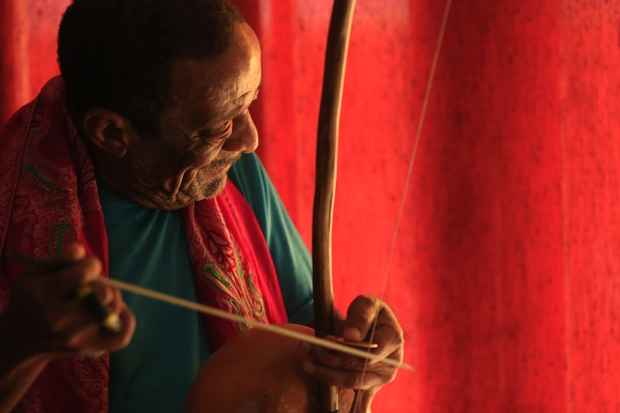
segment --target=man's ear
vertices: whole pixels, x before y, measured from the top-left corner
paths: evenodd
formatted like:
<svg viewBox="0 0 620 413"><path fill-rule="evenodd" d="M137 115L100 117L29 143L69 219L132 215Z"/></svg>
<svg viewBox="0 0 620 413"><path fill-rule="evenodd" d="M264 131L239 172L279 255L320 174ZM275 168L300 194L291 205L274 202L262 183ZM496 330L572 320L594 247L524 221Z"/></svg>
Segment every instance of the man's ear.
<svg viewBox="0 0 620 413"><path fill-rule="evenodd" d="M122 158L126 155L133 132L129 122L126 118L110 110L96 108L88 111L83 118L83 125L86 138L94 145L106 153L117 158Z"/></svg>

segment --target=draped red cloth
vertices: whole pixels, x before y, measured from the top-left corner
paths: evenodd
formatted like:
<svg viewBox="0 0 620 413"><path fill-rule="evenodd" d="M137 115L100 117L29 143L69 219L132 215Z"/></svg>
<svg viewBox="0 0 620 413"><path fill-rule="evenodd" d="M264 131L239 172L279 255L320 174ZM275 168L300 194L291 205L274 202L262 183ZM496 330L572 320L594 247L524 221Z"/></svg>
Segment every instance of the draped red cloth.
<svg viewBox="0 0 620 413"><path fill-rule="evenodd" d="M403 373L379 394L373 412L592 413L617 411L620 377L620 242L620 45L620 0L453 0L408 193L403 194L408 163L413 150L446 0L359 0L354 18L343 102L334 229L334 290L342 310L357 293L372 293L384 298L395 309L406 333L406 359L416 367L416 374ZM264 54L264 74L257 116L263 138L261 157L306 241L310 241L314 151L324 50L332 0L238 0L259 32ZM395 248L390 248L402 197L406 202Z"/></svg>
<svg viewBox="0 0 620 413"><path fill-rule="evenodd" d="M64 88L61 78L55 78L48 83L36 99L17 113L0 135L0 244L4 263L0 274L0 312L10 300L10 286L22 272L19 264L14 258L18 256L45 258L57 256L69 242L77 241L84 244L89 254L101 258L106 276L109 262L107 235L97 188L94 166L64 107ZM221 194L216 197L199 202L184 210L189 251L196 279L197 296L204 302L229 312L262 322L283 324L287 318L276 272L260 227L250 207L230 181ZM107 413L109 357L96 358L69 358L51 363L41 375L21 404L21 411L29 413L73 411L83 413ZM205 322L210 344L216 349L241 330L238 324L206 316Z"/></svg>
<svg viewBox="0 0 620 413"><path fill-rule="evenodd" d="M620 207L620 105L619 0L480 0L454 1L434 83L396 250L387 269L387 256L431 66L446 0L359 0L354 22L344 100L334 231L335 293L341 308L360 292L382 295L396 311L405 331L407 360L416 366L416 374L403 373L379 394L374 412L593 413L616 411L620 374L620 313ZM257 30L263 47L264 73L261 97L252 111L262 133L261 156L288 209L306 241L310 239L314 151L324 49L332 0L236 0ZM7 41L0 54L15 56L15 68L30 67L33 72L48 70L55 57L53 48L45 47L42 35L58 16L46 15L29 28L33 41L22 47ZM60 6L68 0L9 0L3 4ZM16 18L0 26L0 31L27 27ZM41 84L31 72L31 97ZM47 66L28 63L47 56ZM21 92L22 81L8 84ZM386 271L390 278L386 293Z"/></svg>

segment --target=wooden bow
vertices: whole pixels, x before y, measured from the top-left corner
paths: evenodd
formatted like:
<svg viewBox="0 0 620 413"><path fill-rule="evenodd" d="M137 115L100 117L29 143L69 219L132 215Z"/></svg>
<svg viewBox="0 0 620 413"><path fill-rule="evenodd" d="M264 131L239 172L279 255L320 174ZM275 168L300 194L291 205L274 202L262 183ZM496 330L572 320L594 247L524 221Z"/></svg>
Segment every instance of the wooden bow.
<svg viewBox="0 0 620 413"><path fill-rule="evenodd" d="M349 41L356 0L334 0L327 43L322 94L319 118L316 157L316 173L313 215L313 278L315 321L316 334L321 338L335 333L335 321L332 276L332 221L336 184L339 126L344 79ZM323 386L320 390L319 398L321 405L321 411L330 413L339 412L338 389L332 386Z"/></svg>

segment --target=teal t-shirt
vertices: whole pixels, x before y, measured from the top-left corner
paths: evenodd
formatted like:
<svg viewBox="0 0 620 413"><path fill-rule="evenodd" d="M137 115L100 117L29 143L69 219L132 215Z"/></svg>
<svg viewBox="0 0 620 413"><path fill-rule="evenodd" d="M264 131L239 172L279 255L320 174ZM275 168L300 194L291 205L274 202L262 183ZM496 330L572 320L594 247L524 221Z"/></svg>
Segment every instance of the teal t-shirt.
<svg viewBox="0 0 620 413"><path fill-rule="evenodd" d="M203 361L209 357L209 346L200 330L199 317L196 313L130 294L124 294L124 299L135 314L138 321L133 340L127 348L111 354L110 413L117 413L144 411L169 413L182 411L186 395ZM109 241L110 261L110 273L112 277L159 291L195 301L194 279L189 258L182 217L179 211L163 211L144 208L101 187L100 194ZM254 154L243 155L228 174L251 206L261 226L275 265L290 323L310 324L313 316L312 301L311 262L306 248L283 206L261 163Z"/></svg>

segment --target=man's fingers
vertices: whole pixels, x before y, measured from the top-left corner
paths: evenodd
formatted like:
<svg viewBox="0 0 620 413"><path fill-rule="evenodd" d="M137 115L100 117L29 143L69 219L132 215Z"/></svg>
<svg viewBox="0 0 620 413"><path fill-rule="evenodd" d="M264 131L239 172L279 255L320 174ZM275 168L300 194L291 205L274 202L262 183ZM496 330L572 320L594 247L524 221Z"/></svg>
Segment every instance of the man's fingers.
<svg viewBox="0 0 620 413"><path fill-rule="evenodd" d="M47 291L55 291L58 300L67 300L73 298L79 298L74 296L77 292L78 288L94 281L100 276L102 269L102 265L99 259L93 257L89 257L81 260L69 267L44 277L41 280Z"/></svg>
<svg viewBox="0 0 620 413"><path fill-rule="evenodd" d="M135 318L131 312L125 307L119 315L122 323L122 330L117 334L112 334L104 329L99 321L94 321L92 319L74 319L72 324L67 325L65 329L54 341L54 345L59 351L68 352L73 352L77 351L86 354L95 354L103 352L109 352L118 350L128 345L135 330Z"/></svg>
<svg viewBox="0 0 620 413"><path fill-rule="evenodd" d="M383 385L388 380L383 373L370 369L364 372L348 372L319 365L310 361L306 361L303 365L304 371L322 382L342 388L364 390Z"/></svg>
<svg viewBox="0 0 620 413"><path fill-rule="evenodd" d="M130 342L136 327L136 321L134 316L128 308L124 307L119 314L122 330L116 334L112 334L104 330L100 330L99 336L94 346L98 350L104 350L110 352L119 350L127 346Z"/></svg>
<svg viewBox="0 0 620 413"><path fill-rule="evenodd" d="M97 298L98 302L107 307L111 309L111 305L115 299L115 290L111 287L105 285L97 281L95 281L90 285L93 290L93 292Z"/></svg>
<svg viewBox="0 0 620 413"><path fill-rule="evenodd" d="M401 349L404 343L403 332L394 316L388 308L384 308L379 315L377 319L377 325L372 339L373 343L377 344L378 348L375 354L380 357L384 358L394 354L397 350Z"/></svg>
<svg viewBox="0 0 620 413"><path fill-rule="evenodd" d="M97 323L101 322L100 314L92 309L85 301L85 298L74 298L65 300L58 300L58 304L49 312L49 319L52 332L59 332L79 329L83 326L90 323ZM93 298L97 300L98 305L104 307L110 312L120 312L119 304L114 303L115 297L115 293L113 289L101 284L92 283L89 288L92 289Z"/></svg>
<svg viewBox="0 0 620 413"><path fill-rule="evenodd" d="M46 258L37 258L29 257L18 254L11 256L24 267L25 272L30 273L41 273L54 272L73 262L83 259L86 255L86 251L83 245L79 243L70 243L65 249L60 257Z"/></svg>
<svg viewBox="0 0 620 413"><path fill-rule="evenodd" d="M86 348L85 344L90 341L93 341L93 337L97 337L99 334L100 327L99 323L91 318L85 323L81 323L77 322L73 325L67 327L67 328L63 333L58 335L54 342L55 346L64 351L74 352Z"/></svg>
<svg viewBox="0 0 620 413"><path fill-rule="evenodd" d="M403 331L396 317L390 308L380 300L365 296L360 296L353 301L349 308L345 322L343 335L345 339L353 341L360 340L370 340L379 346L371 352L377 356L377 361L369 363L362 369L359 386L354 388L367 389L375 386L379 386L393 381L398 370L379 362L387 358L402 361L403 357ZM324 356L316 366L317 370L335 380L353 380L355 374L343 370L354 366L358 369L355 362L342 356ZM340 370L343 376L338 376L335 372Z"/></svg>
<svg viewBox="0 0 620 413"><path fill-rule="evenodd" d="M77 320L95 321L100 322L103 313L119 313L121 309L122 299L118 303L119 297L117 297L115 289L95 281L86 286L86 296L81 297L76 294L74 289L70 294L66 294L66 299L59 299L56 308L54 308L54 314L62 314L52 318L58 321L54 321L54 331L58 331L66 328Z"/></svg>
<svg viewBox="0 0 620 413"><path fill-rule="evenodd" d="M103 267L100 260L86 255L86 250L81 244L73 244L68 247L63 255L56 259L42 259L19 258L20 263L25 271L18 279L14 288L10 307L7 311L15 325L23 324L28 325L32 332L28 337L32 336L32 341L38 343L35 352L60 355L68 353L95 354L119 349L127 345L133 335L136 323L134 317L123 302L120 292L100 282L100 277Z"/></svg>
<svg viewBox="0 0 620 413"><path fill-rule="evenodd" d="M85 247L81 244L76 242L77 243L71 243L66 247L64 252L63 252L62 256L65 260L72 261L78 260L84 258L86 255L86 251Z"/></svg>
<svg viewBox="0 0 620 413"><path fill-rule="evenodd" d="M312 357L311 361L318 365L340 371L354 373L361 373L372 372L379 374L383 377L390 380L396 375L397 369L380 361L372 362L366 359L322 349L315 348L312 352ZM402 347L396 346L395 348L390 345L393 349L391 353L383 352L378 355L382 360L389 358L396 361L402 361L403 357Z"/></svg>
<svg viewBox="0 0 620 413"><path fill-rule="evenodd" d="M120 314L123 309L124 309L125 305L122 298L122 294L119 289L111 288L110 289L112 292L112 299L108 305L108 307L113 313Z"/></svg>
<svg viewBox="0 0 620 413"><path fill-rule="evenodd" d="M69 303L64 306L56 309L50 314L50 329L52 334L59 334L60 336L59 340L65 340L69 334L70 335L90 324L95 324L99 321L93 315L83 309L79 303Z"/></svg>
<svg viewBox="0 0 620 413"><path fill-rule="evenodd" d="M318 364L327 367L354 372L362 372L365 368L368 360L323 349L316 348L312 352L313 359Z"/></svg>
<svg viewBox="0 0 620 413"><path fill-rule="evenodd" d="M343 335L345 339L353 341L363 341L367 336L378 313L381 309L382 305L381 301L375 298L367 296L358 296L350 305L347 312L347 317L344 323Z"/></svg>
<svg viewBox="0 0 620 413"><path fill-rule="evenodd" d="M100 260L94 257L86 257L84 247L79 244L71 244L68 248L65 256L58 259L42 259L18 258L24 266L26 274L21 279L25 286L43 301L54 302L61 304L71 299L73 294L79 287L97 279L102 270L102 265Z"/></svg>
<svg viewBox="0 0 620 413"><path fill-rule="evenodd" d="M366 296L358 296L349 307L347 317L344 323L344 329L343 334L345 339L353 341L364 340L372 340L373 344L377 344L378 348L373 352L380 357L386 357L392 354L403 345L403 332L396 317L390 308L384 303L378 299Z"/></svg>

